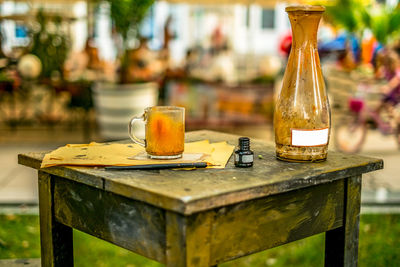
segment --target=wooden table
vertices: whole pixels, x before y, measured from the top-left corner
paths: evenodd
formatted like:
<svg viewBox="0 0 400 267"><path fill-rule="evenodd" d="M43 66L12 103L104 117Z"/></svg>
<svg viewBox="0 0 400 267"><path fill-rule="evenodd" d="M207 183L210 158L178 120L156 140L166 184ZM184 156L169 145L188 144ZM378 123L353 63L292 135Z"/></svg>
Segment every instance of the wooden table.
<svg viewBox="0 0 400 267"><path fill-rule="evenodd" d="M73 252L72 227L170 266L210 266L326 231L325 254L325 266L357 266L361 179L361 174L383 168L383 160L331 152L326 162L305 164L276 161L274 145L252 139L252 148L256 156L253 168L235 168L232 157L224 170L202 169L191 171L175 170L147 171L106 171L102 168L72 167L53 167L40 170L40 164L45 153L31 153L19 155L19 163L39 170L39 195L42 266L73 266ZM207 139L214 141L225 140L236 146L238 136L208 131L199 131L186 134L188 141Z"/></svg>

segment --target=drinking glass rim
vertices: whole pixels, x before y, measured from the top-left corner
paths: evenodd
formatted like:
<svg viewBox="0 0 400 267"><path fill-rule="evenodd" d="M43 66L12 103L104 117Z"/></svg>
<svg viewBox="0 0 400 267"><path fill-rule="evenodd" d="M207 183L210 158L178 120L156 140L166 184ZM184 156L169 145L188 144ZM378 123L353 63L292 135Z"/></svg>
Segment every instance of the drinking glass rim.
<svg viewBox="0 0 400 267"><path fill-rule="evenodd" d="M147 112L156 111L183 111L186 109L182 107L172 106L153 106L152 107L148 107L144 110Z"/></svg>

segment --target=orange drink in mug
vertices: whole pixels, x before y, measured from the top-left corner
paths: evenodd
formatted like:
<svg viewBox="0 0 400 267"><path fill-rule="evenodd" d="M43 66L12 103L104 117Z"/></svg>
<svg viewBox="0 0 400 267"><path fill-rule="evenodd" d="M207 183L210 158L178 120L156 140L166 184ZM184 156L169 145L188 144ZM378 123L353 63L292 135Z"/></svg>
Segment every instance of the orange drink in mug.
<svg viewBox="0 0 400 267"><path fill-rule="evenodd" d="M180 107L170 106L153 106L145 109L144 113L140 116L132 118L129 124L129 135L133 142L134 142L145 147L147 153L150 158L159 159L174 159L182 157L184 149L185 119L185 109ZM136 121L145 121L145 138L144 143L132 133L133 126Z"/></svg>

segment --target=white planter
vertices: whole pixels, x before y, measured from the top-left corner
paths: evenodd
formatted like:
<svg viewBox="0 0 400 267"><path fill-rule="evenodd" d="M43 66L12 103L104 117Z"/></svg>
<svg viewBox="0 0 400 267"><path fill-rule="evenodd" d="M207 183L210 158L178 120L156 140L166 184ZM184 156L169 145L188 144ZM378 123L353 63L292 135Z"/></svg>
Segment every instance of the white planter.
<svg viewBox="0 0 400 267"><path fill-rule="evenodd" d="M110 83L97 83L93 89L93 98L96 112L97 120L100 129L100 133L103 138L107 140L117 140L129 138L128 131L128 123L133 116L141 115L146 107L149 107L157 105L158 95L158 85L154 83L114 84ZM143 138L144 136L144 125L138 124L134 132L138 137Z"/></svg>

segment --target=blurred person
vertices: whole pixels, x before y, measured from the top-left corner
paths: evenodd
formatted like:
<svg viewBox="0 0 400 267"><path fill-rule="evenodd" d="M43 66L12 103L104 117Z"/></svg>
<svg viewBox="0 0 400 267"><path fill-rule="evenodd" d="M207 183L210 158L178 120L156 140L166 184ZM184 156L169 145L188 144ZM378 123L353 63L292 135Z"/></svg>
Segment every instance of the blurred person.
<svg viewBox="0 0 400 267"><path fill-rule="evenodd" d="M363 38L362 42L361 43L361 60L362 64L371 64L373 63L374 55L378 43L375 37L371 34L367 34L367 36Z"/></svg>
<svg viewBox="0 0 400 267"><path fill-rule="evenodd" d="M385 103L396 105L400 103L400 61L399 54L394 51L383 51L382 54L382 65L379 67L377 75L378 75L378 78L384 78L389 82L381 88L382 93L386 95L384 99Z"/></svg>
<svg viewBox="0 0 400 267"><path fill-rule="evenodd" d="M346 33L339 35L339 38L343 39L345 43L345 50L339 55L338 60L339 65L345 70L348 71L354 70L357 66L357 64L359 60L360 46L358 42L357 38L352 35L349 35Z"/></svg>
<svg viewBox="0 0 400 267"><path fill-rule="evenodd" d="M72 81L81 79L92 80L96 78L94 74L85 72L88 68L90 58L85 46L85 49L81 51L77 52L70 52L64 64L64 68L63 69L65 78Z"/></svg>
<svg viewBox="0 0 400 267"><path fill-rule="evenodd" d="M162 48L160 52L160 56L159 57L163 64L165 68L165 71L173 76L175 75L174 72L176 71L171 68L172 64L173 65L171 61L170 52L170 41L176 38L176 34L171 30L171 25L173 21L173 17L170 14L167 18L163 28L163 44ZM179 73L182 70L178 70Z"/></svg>
<svg viewBox="0 0 400 267"><path fill-rule="evenodd" d="M218 25L213 31L211 37L211 44L210 51L212 55L217 54L222 51L225 51L227 46L227 39L225 35L223 34L221 25Z"/></svg>
<svg viewBox="0 0 400 267"><path fill-rule="evenodd" d="M237 82L236 68L235 64L233 60L232 52L228 43L228 39L223 32L221 24L218 24L212 33L210 39L211 43L210 52L211 57L210 66L208 70L207 78L216 81L223 82L227 83L232 84Z"/></svg>
<svg viewBox="0 0 400 267"><path fill-rule="evenodd" d="M148 39L144 37L141 37L139 47L135 49L128 51L128 61L124 64L128 64L127 70L126 77L124 77L124 81L129 83L134 82L145 82L157 80L162 77L158 77L160 76L164 70L164 66L163 61L158 58L158 53L149 49L148 44Z"/></svg>
<svg viewBox="0 0 400 267"><path fill-rule="evenodd" d="M279 45L279 52L287 59L289 56L291 50L292 42L292 33L293 32L289 31L288 32L284 34L280 40Z"/></svg>
<svg viewBox="0 0 400 267"><path fill-rule="evenodd" d="M103 67L103 63L100 59L99 55L99 51L97 47L94 44L94 39L90 37L90 38L87 39L85 46L84 51L87 56L87 68L90 69L97 70L101 70Z"/></svg>
<svg viewBox="0 0 400 267"><path fill-rule="evenodd" d="M321 59L326 58L324 57L335 55L336 65L341 69L346 71L350 71L356 68L360 60L361 56L361 51L360 45L356 37L346 32L340 32L336 37L331 40L325 37L325 39L318 45L318 49L320 54Z"/></svg>
<svg viewBox="0 0 400 267"><path fill-rule="evenodd" d="M171 40L172 40L177 36L171 30L171 25L173 21L173 19L172 15L169 15L166 20L163 30L164 35L163 36L163 50L169 50L169 45Z"/></svg>
<svg viewBox="0 0 400 267"><path fill-rule="evenodd" d="M232 84L236 83L237 81L236 65L232 54L232 50L229 45L226 37L223 33L220 25L218 25L211 34L210 39L211 44L208 51L201 47L195 47L187 51L185 69L187 75L199 79L207 81L214 81Z"/></svg>
<svg viewBox="0 0 400 267"><path fill-rule="evenodd" d="M377 60L379 63L377 71L377 78L383 78L389 81L385 85L381 87L381 91L384 95L379 106L377 107L376 112L378 113L384 110L388 112L389 118L390 116L392 124L400 123L400 104L400 58L399 54L395 51L390 49L383 49L378 53Z"/></svg>
<svg viewBox="0 0 400 267"><path fill-rule="evenodd" d="M198 64L199 58L199 56L195 48L189 48L186 52L185 61L185 65L184 67L185 73L189 74Z"/></svg>
<svg viewBox="0 0 400 267"><path fill-rule="evenodd" d="M230 50L227 44L225 46L218 48L219 52L213 56L208 73L208 75L211 79L215 81L219 81L227 83L232 84L236 83L237 81L236 67L231 53L231 48Z"/></svg>
<svg viewBox="0 0 400 267"><path fill-rule="evenodd" d="M9 61L7 57L4 53L2 48L3 40L3 35L0 29L0 70L1 70L7 67L9 63Z"/></svg>

